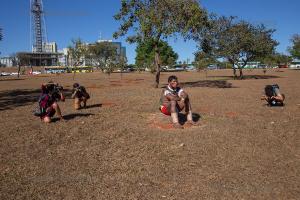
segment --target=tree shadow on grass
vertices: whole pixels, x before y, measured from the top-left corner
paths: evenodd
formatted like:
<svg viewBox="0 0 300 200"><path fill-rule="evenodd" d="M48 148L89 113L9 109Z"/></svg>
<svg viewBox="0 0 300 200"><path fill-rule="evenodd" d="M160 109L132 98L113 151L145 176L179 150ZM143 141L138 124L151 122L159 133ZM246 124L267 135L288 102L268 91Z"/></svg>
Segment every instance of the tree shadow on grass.
<svg viewBox="0 0 300 200"><path fill-rule="evenodd" d="M73 114L63 115L64 120L68 121L78 117L87 117L95 115L91 113L71 113ZM60 118L56 117L52 119L52 122L60 121Z"/></svg>
<svg viewBox="0 0 300 200"><path fill-rule="evenodd" d="M16 81L25 80L25 79L11 78L3 78L5 79L0 79L1 83L3 81Z"/></svg>
<svg viewBox="0 0 300 200"><path fill-rule="evenodd" d="M185 123L187 120L187 118L185 114L181 113L178 114L179 122L181 125L185 124ZM192 116L193 116L193 120L194 122L198 122L201 118L201 116L197 113L193 113Z"/></svg>
<svg viewBox="0 0 300 200"><path fill-rule="evenodd" d="M39 96L41 92L41 90L40 89L32 90L20 90L16 89L18 90L4 91L0 92L0 111L16 109L14 108L22 106L30 105L38 101Z"/></svg>
<svg viewBox="0 0 300 200"><path fill-rule="evenodd" d="M32 90L26 89L15 89L17 90L4 91L0 92L0 111L8 110L12 110L18 107L24 106L31 105L35 103L37 104L39 97L41 93L41 89L36 89ZM71 90L64 90L63 92L65 96L70 96Z"/></svg>
<svg viewBox="0 0 300 200"><path fill-rule="evenodd" d="M235 88L232 85L232 83L230 83L225 80L199 80L201 81L187 82L182 82L181 81L180 86L185 87L201 87L218 88Z"/></svg>

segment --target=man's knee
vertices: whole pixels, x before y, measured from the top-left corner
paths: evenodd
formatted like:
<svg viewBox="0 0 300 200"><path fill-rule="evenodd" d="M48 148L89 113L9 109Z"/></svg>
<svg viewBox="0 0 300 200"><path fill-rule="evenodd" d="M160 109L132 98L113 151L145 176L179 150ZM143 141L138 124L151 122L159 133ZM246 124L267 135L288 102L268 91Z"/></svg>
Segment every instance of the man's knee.
<svg viewBox="0 0 300 200"><path fill-rule="evenodd" d="M51 107L56 110L57 109L59 108L58 104L56 102L52 104Z"/></svg>
<svg viewBox="0 0 300 200"><path fill-rule="evenodd" d="M48 123L52 122L51 121L51 118L47 116L43 118L43 122Z"/></svg>

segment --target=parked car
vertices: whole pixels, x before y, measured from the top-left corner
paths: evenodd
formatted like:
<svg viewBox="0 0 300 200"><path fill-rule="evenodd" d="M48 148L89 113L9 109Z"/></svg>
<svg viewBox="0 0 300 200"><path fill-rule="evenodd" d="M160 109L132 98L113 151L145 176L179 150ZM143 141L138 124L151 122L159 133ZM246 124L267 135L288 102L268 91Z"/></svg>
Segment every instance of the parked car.
<svg viewBox="0 0 300 200"><path fill-rule="evenodd" d="M219 69L221 68L217 65L213 64L209 65L207 67L208 70L214 70Z"/></svg>
<svg viewBox="0 0 300 200"><path fill-rule="evenodd" d="M175 67L175 70L178 71L184 71L184 68L180 66L181 67Z"/></svg>
<svg viewBox="0 0 300 200"><path fill-rule="evenodd" d="M187 66L186 69L186 71L196 71L196 68L193 66Z"/></svg>
<svg viewBox="0 0 300 200"><path fill-rule="evenodd" d="M38 75L42 73L39 71L33 71L32 74L34 75Z"/></svg>
<svg viewBox="0 0 300 200"><path fill-rule="evenodd" d="M1 76L10 76L12 74L5 72L1 72Z"/></svg>

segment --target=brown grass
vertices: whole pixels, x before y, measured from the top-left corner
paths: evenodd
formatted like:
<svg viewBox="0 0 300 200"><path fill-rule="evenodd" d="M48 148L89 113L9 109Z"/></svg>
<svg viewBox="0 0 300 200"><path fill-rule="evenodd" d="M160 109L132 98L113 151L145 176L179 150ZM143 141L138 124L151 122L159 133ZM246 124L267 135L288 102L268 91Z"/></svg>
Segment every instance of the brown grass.
<svg viewBox="0 0 300 200"><path fill-rule="evenodd" d="M232 80L232 70L208 71L208 77L203 73L189 72L175 73L183 84L190 96L194 113L200 117L197 127L187 127L183 130L173 130L167 118L158 112L158 103L161 90L152 88L154 76L146 73L129 73L121 75L113 73L109 76L99 73L77 74L74 82L71 74L60 75L22 76L20 80L9 80L14 78L0 77L0 122L1 128L0 153L1 157L0 168L0 199L218 199L297 199L300 195L300 142L299 137L300 123L300 70L284 70L280 73L270 70L264 79L262 70L245 71L246 80ZM73 100L69 98L59 104L66 119L65 123L54 118L54 123L44 124L30 112L35 106L41 83L51 80L58 82L64 86L68 95L73 83L78 82L86 86L91 96L87 109L73 110ZM278 83L281 91L286 95L286 106L270 108L260 100L265 84ZM165 85L169 73L163 73L161 77L161 86Z"/></svg>

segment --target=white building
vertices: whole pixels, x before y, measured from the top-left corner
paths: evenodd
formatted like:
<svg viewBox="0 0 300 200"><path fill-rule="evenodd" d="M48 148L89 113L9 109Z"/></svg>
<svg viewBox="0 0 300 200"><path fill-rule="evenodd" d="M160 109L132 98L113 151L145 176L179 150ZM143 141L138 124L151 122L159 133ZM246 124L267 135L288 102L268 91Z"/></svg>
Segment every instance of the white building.
<svg viewBox="0 0 300 200"><path fill-rule="evenodd" d="M292 61L289 66L291 68L300 68L300 60L296 59Z"/></svg>
<svg viewBox="0 0 300 200"><path fill-rule="evenodd" d="M43 43L42 49L43 47L43 52L48 53L57 53L57 46L56 42L51 42L47 43ZM33 47L33 52L37 52L35 47Z"/></svg>
<svg viewBox="0 0 300 200"><path fill-rule="evenodd" d="M60 52L61 54L58 59L59 65L62 66L69 66L69 62L68 55L69 57L68 53L69 49L67 48L65 48L61 50L58 50L59 54Z"/></svg>
<svg viewBox="0 0 300 200"><path fill-rule="evenodd" d="M44 43L43 48L45 52L50 53L57 53L57 46L56 42L52 42L48 43Z"/></svg>
<svg viewBox="0 0 300 200"><path fill-rule="evenodd" d="M14 65L14 61L12 61L16 58L14 57L1 57L0 60L0 66L3 67L12 67Z"/></svg>

